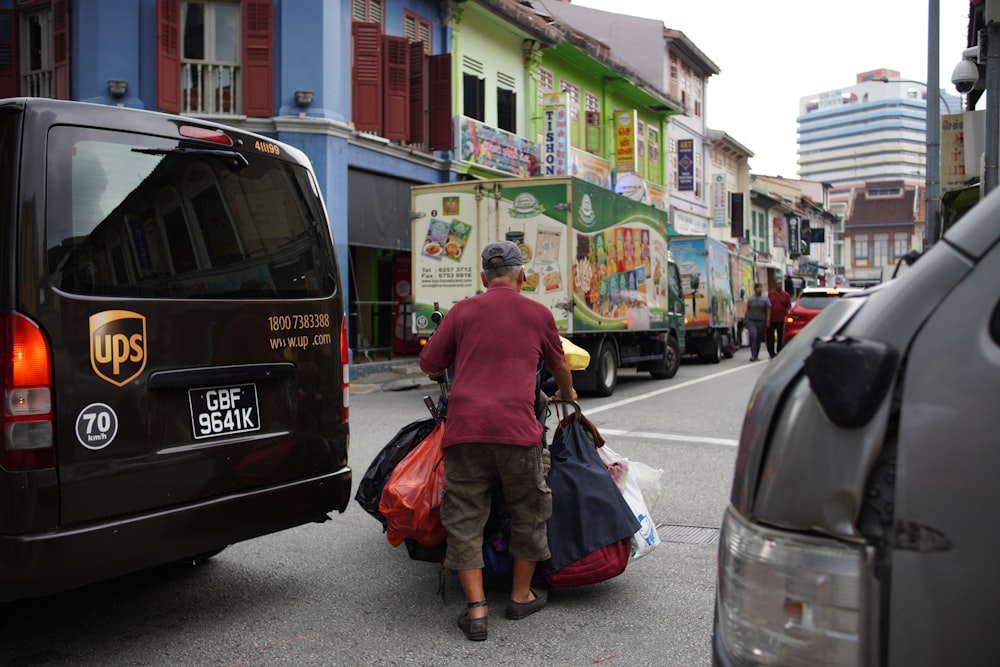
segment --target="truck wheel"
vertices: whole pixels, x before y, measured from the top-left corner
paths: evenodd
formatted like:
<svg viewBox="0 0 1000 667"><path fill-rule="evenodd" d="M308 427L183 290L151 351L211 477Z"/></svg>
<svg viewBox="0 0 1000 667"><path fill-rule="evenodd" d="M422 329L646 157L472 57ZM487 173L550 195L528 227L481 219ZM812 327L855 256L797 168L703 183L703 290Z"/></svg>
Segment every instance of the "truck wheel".
<svg viewBox="0 0 1000 667"><path fill-rule="evenodd" d="M707 353L703 358L712 364L719 364L722 358L722 342L718 330L713 330L710 338L706 343Z"/></svg>
<svg viewBox="0 0 1000 667"><path fill-rule="evenodd" d="M725 342L723 348L723 356L727 359L733 358L736 347L734 331L730 329L727 332L725 336Z"/></svg>
<svg viewBox="0 0 1000 667"><path fill-rule="evenodd" d="M673 378L679 370L681 353L677 339L673 336L669 336L666 347L665 354L665 366L663 371L650 371L650 375L654 378L659 379L666 379Z"/></svg>
<svg viewBox="0 0 1000 667"><path fill-rule="evenodd" d="M605 341L601 346L597 357L595 369L596 377L595 389L594 392L596 396L605 397L610 396L613 392L616 386L618 365L616 355L612 344Z"/></svg>

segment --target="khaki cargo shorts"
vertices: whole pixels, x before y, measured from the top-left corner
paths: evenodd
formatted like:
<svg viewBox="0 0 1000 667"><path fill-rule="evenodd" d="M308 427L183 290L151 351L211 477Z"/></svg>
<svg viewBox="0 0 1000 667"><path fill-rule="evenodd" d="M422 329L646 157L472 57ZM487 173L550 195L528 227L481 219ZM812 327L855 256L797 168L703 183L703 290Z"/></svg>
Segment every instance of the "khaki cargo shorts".
<svg viewBox="0 0 1000 667"><path fill-rule="evenodd" d="M454 570L477 569L483 567L482 545L484 528L491 509L492 490L497 486L502 489L510 519L511 531L509 551L514 558L536 562L550 559L546 523L552 512L551 493L545 481L542 466L541 446L518 446L489 443L469 443L445 447L444 452L444 473L445 483L441 511L441 520L448 533L447 547L444 566Z"/></svg>

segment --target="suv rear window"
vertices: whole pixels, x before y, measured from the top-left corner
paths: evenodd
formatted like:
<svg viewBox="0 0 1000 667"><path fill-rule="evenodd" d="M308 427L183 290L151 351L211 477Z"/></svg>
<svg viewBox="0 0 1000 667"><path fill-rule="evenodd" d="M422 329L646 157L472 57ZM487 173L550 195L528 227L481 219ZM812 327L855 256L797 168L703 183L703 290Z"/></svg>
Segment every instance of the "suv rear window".
<svg viewBox="0 0 1000 667"><path fill-rule="evenodd" d="M47 228L48 270L55 288L81 295L194 299L217 298L309 298L333 295L336 269L330 253L324 252L327 231L315 184L307 169L287 161L253 152L243 153L175 139L98 129L58 126L50 131L47 159Z"/></svg>

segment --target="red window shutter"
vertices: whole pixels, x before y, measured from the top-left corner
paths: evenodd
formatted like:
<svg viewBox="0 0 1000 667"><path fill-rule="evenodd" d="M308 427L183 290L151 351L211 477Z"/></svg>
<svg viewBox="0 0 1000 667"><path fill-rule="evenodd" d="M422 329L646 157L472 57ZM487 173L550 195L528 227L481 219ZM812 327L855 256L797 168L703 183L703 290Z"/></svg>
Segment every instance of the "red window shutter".
<svg viewBox="0 0 1000 667"><path fill-rule="evenodd" d="M69 4L67 0L55 0L52 4L53 38L52 48L53 82L52 92L55 99L71 99L70 80L70 50L69 39L70 35L69 12Z"/></svg>
<svg viewBox="0 0 1000 667"><path fill-rule="evenodd" d="M353 55L352 76L352 120L357 131L365 132L380 132L382 125L382 84L380 63L381 49L381 24L354 22L352 26Z"/></svg>
<svg viewBox="0 0 1000 667"><path fill-rule="evenodd" d="M10 10L0 10L0 98L17 96L19 92L18 79L18 65L16 43L16 21L14 12Z"/></svg>
<svg viewBox="0 0 1000 667"><path fill-rule="evenodd" d="M424 46L422 41L409 43L409 101L410 107L409 130L409 142L416 144L423 143L425 139Z"/></svg>
<svg viewBox="0 0 1000 667"><path fill-rule="evenodd" d="M166 112L179 113L181 109L180 53L180 0L157 0L157 105L159 109Z"/></svg>
<svg viewBox="0 0 1000 667"><path fill-rule="evenodd" d="M243 14L243 41L242 64L243 98L243 113L248 116L268 117L273 115L274 88L273 61L273 9L272 0L244 0L242 4Z"/></svg>
<svg viewBox="0 0 1000 667"><path fill-rule="evenodd" d="M452 150L454 140L452 128L452 70L450 54L442 54L429 57L428 62L429 96L429 131L428 148L435 151L439 150L444 151Z"/></svg>
<svg viewBox="0 0 1000 667"><path fill-rule="evenodd" d="M388 139L404 141L408 138L410 109L409 96L409 42L405 37L383 36L383 66L384 103L383 112L383 136Z"/></svg>

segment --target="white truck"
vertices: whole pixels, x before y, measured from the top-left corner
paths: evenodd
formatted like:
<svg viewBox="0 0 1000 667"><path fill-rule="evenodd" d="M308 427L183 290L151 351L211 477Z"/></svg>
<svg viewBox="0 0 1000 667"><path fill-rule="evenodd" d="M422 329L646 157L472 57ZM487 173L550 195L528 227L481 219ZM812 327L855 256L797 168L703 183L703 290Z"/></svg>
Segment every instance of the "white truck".
<svg viewBox="0 0 1000 667"><path fill-rule="evenodd" d="M517 243L525 260L526 278L522 293L549 306L562 335L589 351L592 360L588 369L573 373L576 389L605 397L613 393L621 367L648 372L655 378L671 378L677 373L685 340L679 275L668 250L668 213L572 176L464 181L438 185L415 186L411 189L413 325L415 335L425 337L433 332L432 312L437 309L445 313L453 304L482 290L480 279L480 249L490 242L507 239Z"/></svg>

